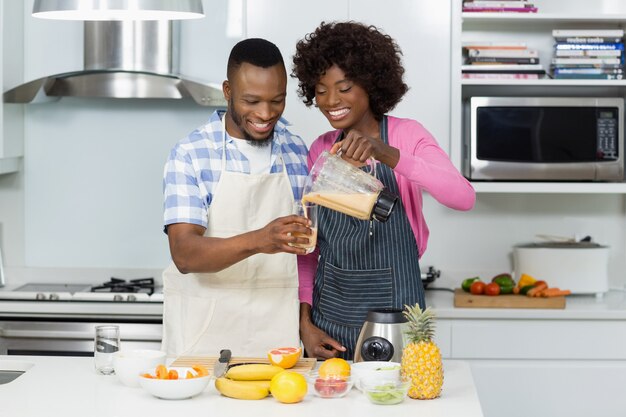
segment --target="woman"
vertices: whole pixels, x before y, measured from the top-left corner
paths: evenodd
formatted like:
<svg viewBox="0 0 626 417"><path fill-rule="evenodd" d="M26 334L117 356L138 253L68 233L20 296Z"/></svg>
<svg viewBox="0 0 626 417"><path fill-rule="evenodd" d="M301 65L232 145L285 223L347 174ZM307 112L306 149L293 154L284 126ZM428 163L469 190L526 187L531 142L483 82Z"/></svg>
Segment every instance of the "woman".
<svg viewBox="0 0 626 417"><path fill-rule="evenodd" d="M358 220L338 212L320 207L317 249L311 255L299 257L299 270L301 311L300 324L301 339L309 356L324 358L338 356L352 360L358 334L369 310L379 308L401 309L407 304L425 307L424 292L420 276L419 259L425 250L429 232L422 213L422 191L426 191L442 204L455 210L471 210L475 201L475 194L471 185L457 170L429 132L417 121L385 115L402 99L408 88L403 81L404 68L401 63L401 52L395 41L375 27L353 22L324 23L297 43L292 74L299 82L298 94L307 106L316 105L334 129L317 138L311 146L308 157L309 169L324 149L334 153L342 150L342 158L357 166L363 166L369 157L376 159L376 174L389 191L401 197L386 223Z"/></svg>

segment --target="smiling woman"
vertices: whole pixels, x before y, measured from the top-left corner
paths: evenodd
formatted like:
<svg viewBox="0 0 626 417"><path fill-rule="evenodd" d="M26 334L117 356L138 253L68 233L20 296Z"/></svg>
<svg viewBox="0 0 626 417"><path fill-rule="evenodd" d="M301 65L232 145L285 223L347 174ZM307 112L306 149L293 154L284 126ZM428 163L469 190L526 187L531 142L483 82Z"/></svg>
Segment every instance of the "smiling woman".
<svg viewBox="0 0 626 417"><path fill-rule="evenodd" d="M309 356L324 357L338 356L352 360L359 330L369 310L380 309L402 309L404 305L426 306L418 259L425 252L428 232L422 212L422 192L426 191L442 204L457 210L471 210L475 199L473 187L460 174L429 132L419 122L385 115L398 104L409 88L404 82L400 48L395 41L376 27L353 22L323 23L297 43L292 75L298 78L300 95L307 106L316 105L334 129L316 139L310 148L308 159L309 168L322 152L336 153L354 166L361 166L370 159L376 160L374 174L390 192L402 198L385 223L348 219L346 214L320 206L318 234L318 249L308 256L300 258L301 338ZM380 288L390 289L381 294Z"/></svg>

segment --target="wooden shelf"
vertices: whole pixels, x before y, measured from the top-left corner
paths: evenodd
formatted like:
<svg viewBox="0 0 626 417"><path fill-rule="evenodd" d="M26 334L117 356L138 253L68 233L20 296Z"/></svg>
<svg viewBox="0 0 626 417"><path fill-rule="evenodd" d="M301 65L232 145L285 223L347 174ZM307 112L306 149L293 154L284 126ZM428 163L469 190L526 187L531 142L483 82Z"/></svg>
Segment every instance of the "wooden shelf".
<svg viewBox="0 0 626 417"><path fill-rule="evenodd" d="M597 87L604 87L608 86L615 87L626 87L626 80L588 80L576 79L568 80L546 79L462 79L461 84L465 86L467 85L476 86L533 86L582 87L588 86Z"/></svg>
<svg viewBox="0 0 626 417"><path fill-rule="evenodd" d="M462 15L463 22L481 23L500 22L504 21L509 22L545 22L549 24L552 22L583 22L587 23L592 22L621 23L626 22L626 14L594 14L584 15L578 14L556 13L488 13L464 12Z"/></svg>

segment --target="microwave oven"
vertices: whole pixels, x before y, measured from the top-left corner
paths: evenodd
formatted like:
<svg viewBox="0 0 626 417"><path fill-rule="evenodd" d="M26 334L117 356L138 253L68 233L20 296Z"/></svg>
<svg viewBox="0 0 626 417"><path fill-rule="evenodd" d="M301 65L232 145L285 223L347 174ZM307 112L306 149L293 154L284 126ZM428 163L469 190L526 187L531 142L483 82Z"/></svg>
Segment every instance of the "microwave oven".
<svg viewBox="0 0 626 417"><path fill-rule="evenodd" d="M465 107L466 121L463 148L463 173L469 180L502 181L624 181L624 100L619 98L561 97L471 97Z"/></svg>

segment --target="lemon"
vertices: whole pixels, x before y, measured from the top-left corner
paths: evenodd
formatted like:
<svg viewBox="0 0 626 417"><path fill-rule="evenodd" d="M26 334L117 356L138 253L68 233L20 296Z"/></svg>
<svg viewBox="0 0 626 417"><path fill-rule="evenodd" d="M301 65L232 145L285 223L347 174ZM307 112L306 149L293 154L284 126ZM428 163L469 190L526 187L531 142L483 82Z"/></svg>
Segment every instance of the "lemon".
<svg viewBox="0 0 626 417"><path fill-rule="evenodd" d="M307 392L307 382L303 375L293 371L289 371L285 370L277 374L271 379L270 386L270 391L273 397L277 399L279 402L288 404L300 402L305 396Z"/></svg>

